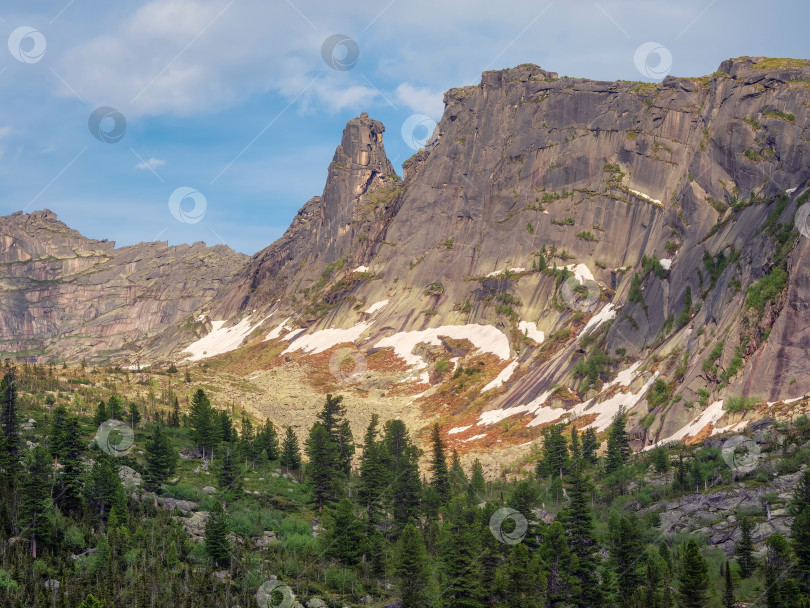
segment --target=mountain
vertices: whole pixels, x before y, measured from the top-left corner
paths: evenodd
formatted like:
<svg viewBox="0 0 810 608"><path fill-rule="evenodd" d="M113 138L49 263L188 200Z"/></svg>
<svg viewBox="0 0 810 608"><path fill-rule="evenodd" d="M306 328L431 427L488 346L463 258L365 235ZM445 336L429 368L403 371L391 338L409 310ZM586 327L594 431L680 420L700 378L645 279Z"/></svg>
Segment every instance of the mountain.
<svg viewBox="0 0 810 608"><path fill-rule="evenodd" d="M323 194L307 201L281 239L247 260L223 248L169 248L154 243L121 249L25 225L48 223L38 215L4 217L4 282L16 290L5 294L0 322L10 352L75 359L93 355L133 364L137 358L156 365L202 359L244 379L252 389L221 388L229 398L245 389L255 410L302 429L312 417L315 397L326 390L343 392L359 426L376 410L385 417L404 416L415 426L437 417L458 449L519 456L549 422L569 420L604 431L619 408L629 411L635 447L668 440L696 441L723 428L739 428L761 415L790 416L810 390L810 294L808 230L804 202L808 199L810 67L809 61L744 57L723 62L712 76L666 79L661 83L603 82L563 77L530 64L482 74L481 84L447 91L443 116L427 146L405 162L400 180L384 153L383 125L364 114L348 123L332 160ZM21 278L33 267L31 261L57 270L36 281ZM168 288L179 279L189 286L181 295ZM145 252L166 251L158 264ZM160 267L168 280L149 282ZM37 244L15 249L16 239ZM50 313L36 304L48 297ZM199 265L185 271L189 258Z"/></svg>

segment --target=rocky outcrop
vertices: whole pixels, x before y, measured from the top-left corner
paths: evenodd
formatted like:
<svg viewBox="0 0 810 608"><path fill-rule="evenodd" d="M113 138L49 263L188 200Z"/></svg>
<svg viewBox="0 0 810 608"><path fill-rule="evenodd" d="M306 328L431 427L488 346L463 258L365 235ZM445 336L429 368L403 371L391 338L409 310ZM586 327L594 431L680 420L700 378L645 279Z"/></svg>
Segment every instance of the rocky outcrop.
<svg viewBox="0 0 810 608"><path fill-rule="evenodd" d="M114 242L88 239L59 221L54 213L44 210L28 214L16 213L0 219L0 336L3 354L31 360L109 361L120 358L134 364L138 355L148 360L167 356L169 349L162 348L170 339L188 341L207 329L192 313L212 299L223 284L241 268L247 257L221 245L207 247L202 243L169 247L166 242L144 243L117 249Z"/></svg>

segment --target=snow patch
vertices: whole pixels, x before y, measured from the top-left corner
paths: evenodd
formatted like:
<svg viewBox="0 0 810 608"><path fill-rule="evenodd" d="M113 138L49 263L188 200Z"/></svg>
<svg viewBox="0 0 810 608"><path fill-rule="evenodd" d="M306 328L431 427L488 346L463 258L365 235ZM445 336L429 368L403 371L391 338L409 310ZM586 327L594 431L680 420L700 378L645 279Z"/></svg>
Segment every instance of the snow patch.
<svg viewBox="0 0 810 608"><path fill-rule="evenodd" d="M662 267L666 270L670 270L672 265L672 260L667 258L666 258L659 260L659 261Z"/></svg>
<svg viewBox="0 0 810 608"><path fill-rule="evenodd" d="M487 435L488 434L484 433L482 434L476 435L466 439L462 440L464 442L470 442L476 440L481 439L487 436Z"/></svg>
<svg viewBox="0 0 810 608"><path fill-rule="evenodd" d="M390 301L387 299L373 304L363 312L367 314L372 314L386 306Z"/></svg>
<svg viewBox="0 0 810 608"><path fill-rule="evenodd" d="M544 340L544 332L537 329L536 323L532 322L520 321L518 324L518 329L528 337L538 343L542 343Z"/></svg>
<svg viewBox="0 0 810 608"><path fill-rule="evenodd" d="M653 198L646 194L636 190L630 189L633 194L647 201L657 205L662 205L661 201Z"/></svg>
<svg viewBox="0 0 810 608"><path fill-rule="evenodd" d="M670 436L644 448L645 451L659 445L668 443L697 435L706 425L710 424L715 425L725 413L723 406L723 400L719 400L707 407L702 413L695 417L692 421Z"/></svg>
<svg viewBox="0 0 810 608"><path fill-rule="evenodd" d="M792 195L798 188L798 187L794 187L785 191L787 193L785 194Z"/></svg>
<svg viewBox="0 0 810 608"><path fill-rule="evenodd" d="M185 348L183 352L191 353L185 358L190 361L194 361L228 352L234 350L240 346L244 340L256 326L267 320L269 316L253 323L251 317L247 317L234 326L225 329L226 320L212 321L212 330L205 336Z"/></svg>
<svg viewBox="0 0 810 608"><path fill-rule="evenodd" d="M466 426L456 427L448 431L448 435L450 435L460 433L472 428L473 425L470 425Z"/></svg>
<svg viewBox="0 0 810 608"><path fill-rule="evenodd" d="M658 371L635 393L618 393L605 401L594 404L592 399L576 406L571 410L575 417L597 413L596 418L584 428L594 428L599 432L606 431L621 408L628 411L635 407L641 400L657 378Z"/></svg>
<svg viewBox="0 0 810 608"><path fill-rule="evenodd" d="M509 408L492 410L481 414L476 425L490 425L499 422L504 419L520 413L534 413L547 399L551 395L551 391L546 391L529 403L515 406Z"/></svg>
<svg viewBox="0 0 810 608"><path fill-rule="evenodd" d="M393 347L395 353L409 365L417 369L423 369L427 365L419 355L413 354L413 350L417 344L422 343L437 346L441 344L438 336L444 336L458 340L467 339L479 350L493 354L503 360L510 359L510 350L508 338L498 329L491 325L469 324L467 325L447 325L429 329L400 332L381 339L374 345L376 348Z"/></svg>
<svg viewBox="0 0 810 608"><path fill-rule="evenodd" d="M606 305L603 309L593 316L587 323L579 335L583 336L591 330L594 329L605 322L616 317L616 312L612 302Z"/></svg>
<svg viewBox="0 0 810 608"><path fill-rule="evenodd" d="M712 430L711 436L713 436L727 432L732 431L741 431L747 426L750 421L748 420L742 420L744 421L737 422L724 427L719 427Z"/></svg>
<svg viewBox="0 0 810 608"><path fill-rule="evenodd" d="M323 352L336 345L357 340L363 332L371 326L371 323L361 322L353 327L346 329L334 329L334 328L319 330L307 335L302 336L289 346L281 353L283 354L297 350L303 350L310 354L315 354ZM286 340L290 339L288 334L284 339Z"/></svg>
<svg viewBox="0 0 810 608"><path fill-rule="evenodd" d="M781 403L788 404L793 403L801 400L805 397L801 396L800 397L789 399L777 401L769 402L767 402L767 407L771 407L777 403Z"/></svg>
<svg viewBox="0 0 810 608"><path fill-rule="evenodd" d="M359 266L353 270L353 272L360 273L368 272L369 268L366 266Z"/></svg>
<svg viewBox="0 0 810 608"><path fill-rule="evenodd" d="M518 361L516 359L510 363L490 382L481 389L481 393L500 387L508 381L518 366Z"/></svg>
<svg viewBox="0 0 810 608"><path fill-rule="evenodd" d="M521 267L517 267L515 268L511 268L503 270L497 270L489 273L485 276L492 277L500 275L508 271L515 273L525 272L525 268Z"/></svg>
<svg viewBox="0 0 810 608"><path fill-rule="evenodd" d="M595 281L594 277L587 265L581 263L576 265L572 264L565 267L573 273L575 277L581 285L584 283L584 280Z"/></svg>
<svg viewBox="0 0 810 608"><path fill-rule="evenodd" d="M275 328L269 332L263 341L268 341L273 339L277 339L280 335L282 330L285 329L289 330L290 328L285 325L290 320L290 316L283 321Z"/></svg>

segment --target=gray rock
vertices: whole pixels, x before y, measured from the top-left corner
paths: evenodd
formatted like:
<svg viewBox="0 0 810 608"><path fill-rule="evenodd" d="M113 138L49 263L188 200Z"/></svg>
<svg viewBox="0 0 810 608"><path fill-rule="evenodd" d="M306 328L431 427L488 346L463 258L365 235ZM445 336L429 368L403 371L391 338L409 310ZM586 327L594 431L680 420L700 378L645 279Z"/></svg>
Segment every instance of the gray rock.
<svg viewBox="0 0 810 608"><path fill-rule="evenodd" d="M202 488L201 492L207 495L211 495L215 494L216 490L217 489L210 485Z"/></svg>

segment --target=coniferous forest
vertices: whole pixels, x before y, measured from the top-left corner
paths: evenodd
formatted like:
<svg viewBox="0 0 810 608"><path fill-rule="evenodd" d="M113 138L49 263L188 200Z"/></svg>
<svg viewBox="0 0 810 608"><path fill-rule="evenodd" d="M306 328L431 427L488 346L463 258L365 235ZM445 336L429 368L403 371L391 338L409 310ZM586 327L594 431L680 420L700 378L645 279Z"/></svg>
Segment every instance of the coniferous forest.
<svg viewBox="0 0 810 608"><path fill-rule="evenodd" d="M162 379L124 371L25 365L17 369L5 366L0 394L0 605L10 607L108 608L242 606L380 606L464 608L563 607L681 608L751 606L796 608L810 606L810 472L802 472L787 507L793 517L789 534L775 533L756 544L751 532L769 513L742 511L736 514L741 535L731 556L710 545L701 533L663 534L656 503L739 483L762 484L761 470L736 475L714 447L671 445L635 455L630 448L626 417L621 410L606 433L548 424L542 448L513 473L488 480L478 459L466 471L439 424L417 437L400 420L372 420L361 436L350 428L340 395L325 395L317 419L301 442L292 428L276 428L271 421L252 419L237 406L213 403L204 388L170 370ZM766 457L778 473L801 473L810 457L808 420L799 417Z"/></svg>

